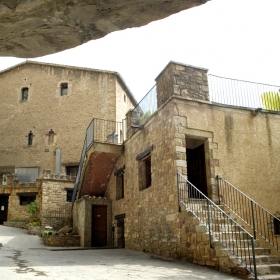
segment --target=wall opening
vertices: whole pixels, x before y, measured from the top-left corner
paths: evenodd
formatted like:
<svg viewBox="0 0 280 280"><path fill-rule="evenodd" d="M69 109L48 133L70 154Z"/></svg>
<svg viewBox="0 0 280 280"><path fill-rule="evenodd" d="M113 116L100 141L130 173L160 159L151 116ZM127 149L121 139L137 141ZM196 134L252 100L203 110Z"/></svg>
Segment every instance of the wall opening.
<svg viewBox="0 0 280 280"><path fill-rule="evenodd" d="M9 196L7 195L0 195L0 224L3 224L3 222L7 221L8 211L8 204Z"/></svg>
<svg viewBox="0 0 280 280"><path fill-rule="evenodd" d="M29 90L28 87L25 87L21 89L21 101L27 101L28 99L28 94Z"/></svg>
<svg viewBox="0 0 280 280"><path fill-rule="evenodd" d="M187 138L186 139L186 148L187 168L187 172L188 180L205 195L208 196L207 177L206 169L205 152L205 147L204 143L205 141L201 139ZM189 196L191 195L190 193Z"/></svg>
<svg viewBox="0 0 280 280"><path fill-rule="evenodd" d="M60 88L60 95L63 96L68 94L68 83L61 83Z"/></svg>
<svg viewBox="0 0 280 280"><path fill-rule="evenodd" d="M107 245L107 205L92 205L92 218L91 239L91 246L96 247L108 246Z"/></svg>

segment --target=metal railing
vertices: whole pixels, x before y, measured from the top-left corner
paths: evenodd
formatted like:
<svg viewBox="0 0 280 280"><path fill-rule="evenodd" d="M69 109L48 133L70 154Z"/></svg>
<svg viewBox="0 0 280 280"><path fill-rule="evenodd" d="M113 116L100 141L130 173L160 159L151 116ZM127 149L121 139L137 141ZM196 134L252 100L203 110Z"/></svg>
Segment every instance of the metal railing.
<svg viewBox="0 0 280 280"><path fill-rule="evenodd" d="M275 216L261 206L220 176L217 176L218 184L218 191L219 201L221 202L231 211L237 216L246 224L252 229L255 240L257 234L277 250L280 252L279 247L278 240L279 236L274 233L274 224L280 224L280 219Z"/></svg>
<svg viewBox="0 0 280 280"><path fill-rule="evenodd" d="M93 119L87 128L83 147L80 159L79 166L74 186L74 189L72 197L72 206L76 198L77 193L83 167L87 150L92 146L94 142L98 142L111 144L120 145L126 140L126 135L124 132L124 126L122 122L111 121L102 119Z"/></svg>
<svg viewBox="0 0 280 280"><path fill-rule="evenodd" d="M246 270L253 274L256 280L257 279L257 275L255 255L254 242L253 236L242 227L225 212L206 196L185 178L179 173L177 173L177 177L179 204L181 203L198 218L198 220L209 230L210 246L213 247L213 236L227 249L230 254L234 256L239 263L246 268Z"/></svg>
<svg viewBox="0 0 280 280"><path fill-rule="evenodd" d="M137 126L141 125L145 123L149 117L151 117L158 108L157 105L157 89L156 85L152 87L152 88L143 98L138 104L132 111L132 124L133 126Z"/></svg>
<svg viewBox="0 0 280 280"><path fill-rule="evenodd" d="M42 215L44 220L47 221L48 221L48 225L54 227L62 227L65 220L68 225L70 223L72 226L72 207L70 203L66 203L68 204L63 205L59 208L55 210L46 210Z"/></svg>
<svg viewBox="0 0 280 280"><path fill-rule="evenodd" d="M280 96L279 92L280 86L264 84L240 80L221 77L209 74L208 77L209 91L210 97L212 102L249 108L262 108L268 110L276 111L280 111Z"/></svg>

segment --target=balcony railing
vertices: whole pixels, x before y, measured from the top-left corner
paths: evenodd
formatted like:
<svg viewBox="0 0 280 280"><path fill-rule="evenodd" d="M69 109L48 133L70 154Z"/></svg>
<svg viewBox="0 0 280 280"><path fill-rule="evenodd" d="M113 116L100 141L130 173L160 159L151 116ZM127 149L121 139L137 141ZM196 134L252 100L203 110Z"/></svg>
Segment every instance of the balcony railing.
<svg viewBox="0 0 280 280"><path fill-rule="evenodd" d="M72 204L75 201L77 193L83 166L85 160L85 156L88 149L92 146L94 142L98 142L119 145L121 145L126 138L126 133L124 133L125 125L121 122L112 121L101 119L93 119L86 130L86 134L82 151L78 170L75 183L74 188L72 199Z"/></svg>
<svg viewBox="0 0 280 280"><path fill-rule="evenodd" d="M157 107L157 90L156 85L152 87L152 88L143 98L138 104L132 111L132 125L136 127L145 123L149 117L151 117L158 108Z"/></svg>
<svg viewBox="0 0 280 280"><path fill-rule="evenodd" d="M280 93L279 95L280 86L271 85L240 80L225 78L209 74L208 77L209 90L211 101L217 103L228 105L238 106L242 107L251 108L260 108L268 110L276 111L280 111Z"/></svg>

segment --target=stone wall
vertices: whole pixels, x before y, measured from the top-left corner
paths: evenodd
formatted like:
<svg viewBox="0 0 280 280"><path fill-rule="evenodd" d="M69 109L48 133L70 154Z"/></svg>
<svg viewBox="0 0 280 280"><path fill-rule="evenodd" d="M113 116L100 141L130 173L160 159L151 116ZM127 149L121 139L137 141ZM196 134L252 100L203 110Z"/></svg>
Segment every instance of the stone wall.
<svg viewBox="0 0 280 280"><path fill-rule="evenodd" d="M113 72L55 65L33 62L27 62L0 73L0 94L1 100L0 123L0 166L14 165L20 167L39 166L41 176L44 170L50 170L49 173L55 173L55 151L59 148L62 152L62 162L66 167L68 163L79 163L86 130L93 117L108 120L122 120L125 116L124 112L130 108L135 101L126 87L121 81L117 73ZM68 94L61 97L60 92L61 83L68 83ZM28 101L21 101L22 89L28 87ZM28 145L28 134L31 130L34 136L32 145ZM54 134L54 141L49 143L48 134L52 130ZM123 102L125 93L127 102ZM65 173L64 167L60 172Z"/></svg>
<svg viewBox="0 0 280 280"><path fill-rule="evenodd" d="M196 263L216 266L216 260L207 244L200 250L199 246L193 248L197 235L193 235L194 231L193 226L184 224L184 218L178 211L178 198L176 178L177 171L187 176L186 139L197 139L204 143L208 195L217 202L217 184L215 178L217 174L222 176L250 197L274 214L280 211L278 202L280 198L278 168L278 155L280 151L279 113L261 112L254 116L251 110L235 107L216 105L203 100L193 101L188 98L174 95L171 99L156 112L152 118L125 141L125 155L116 162L117 169L125 163L124 184L124 198L116 201L116 178L111 176L106 195L113 200L113 217L125 213L125 243L127 248L158 254L163 256L189 260ZM152 186L143 190L139 189L139 179L139 164L135 157L151 145L155 148L151 151L152 171ZM112 223L116 223L115 218Z"/></svg>
<svg viewBox="0 0 280 280"><path fill-rule="evenodd" d="M104 198L100 198L85 196L85 197L78 199L75 204L73 210L74 230L78 232L79 236L81 237L80 246L85 247L91 247L92 215L92 205L107 205L107 246L112 246L112 202Z"/></svg>
<svg viewBox="0 0 280 280"><path fill-rule="evenodd" d="M162 105L173 95L175 95L198 100L202 100L209 101L209 93L207 75L207 69L197 67L183 64L171 61L162 71L156 79L157 87L157 94L158 108Z"/></svg>
<svg viewBox="0 0 280 280"><path fill-rule="evenodd" d="M53 227L57 230L70 223L72 226L72 209L71 211L72 203L67 201L66 197L67 195L67 189L74 189L74 179L69 180L69 176L58 176L46 175L42 180L42 228L48 225ZM51 179L55 177L58 179Z"/></svg>
<svg viewBox="0 0 280 280"><path fill-rule="evenodd" d="M19 193L38 193L36 197L36 199L39 203L40 206L41 204L41 183L39 179L35 183L31 183L21 184L17 180L13 180L12 185L2 188L0 188L0 193L2 190L5 194L9 194L8 215L7 221L8 220L24 220L29 221L33 220L40 219L40 209L38 210L37 217L31 215L33 214L28 213L27 209L27 205L20 205L20 198Z"/></svg>
<svg viewBox="0 0 280 280"><path fill-rule="evenodd" d="M59 247L73 247L80 246L80 236L72 235L58 236L60 235L43 235L43 241L46 246Z"/></svg>

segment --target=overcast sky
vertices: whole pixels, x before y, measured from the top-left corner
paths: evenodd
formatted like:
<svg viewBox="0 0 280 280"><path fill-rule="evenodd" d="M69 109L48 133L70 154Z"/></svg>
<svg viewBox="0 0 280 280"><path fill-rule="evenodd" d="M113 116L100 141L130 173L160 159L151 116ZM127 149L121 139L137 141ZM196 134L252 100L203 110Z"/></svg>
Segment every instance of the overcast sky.
<svg viewBox="0 0 280 280"><path fill-rule="evenodd" d="M226 77L278 85L280 85L280 41L279 37L280 27L279 13L280 9L280 0L213 0L203 5L190 9L140 28L129 29L112 33L101 39L89 42L79 47L52 55L33 59L37 61L116 71L120 73L138 101L144 96L155 83L154 79L170 60L201 67L209 69L209 73ZM0 70L24 61L23 59L9 58L0 57Z"/></svg>

